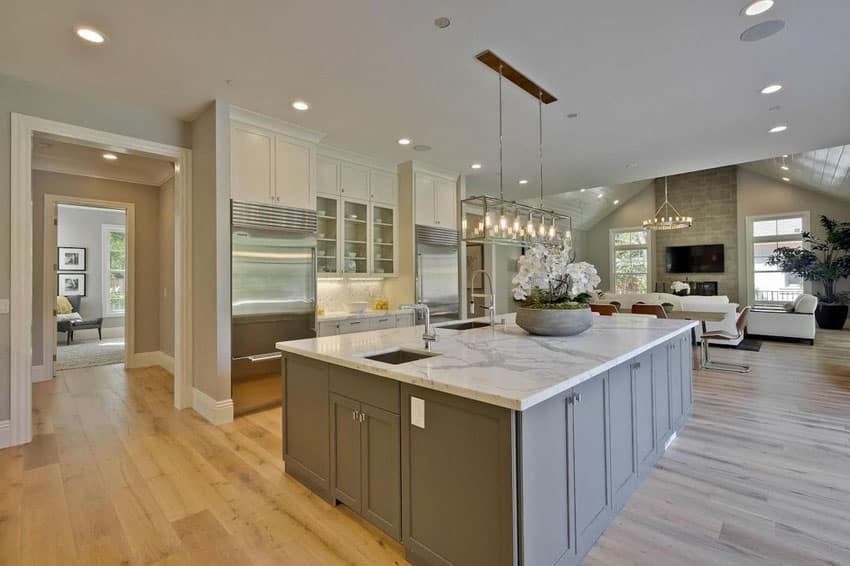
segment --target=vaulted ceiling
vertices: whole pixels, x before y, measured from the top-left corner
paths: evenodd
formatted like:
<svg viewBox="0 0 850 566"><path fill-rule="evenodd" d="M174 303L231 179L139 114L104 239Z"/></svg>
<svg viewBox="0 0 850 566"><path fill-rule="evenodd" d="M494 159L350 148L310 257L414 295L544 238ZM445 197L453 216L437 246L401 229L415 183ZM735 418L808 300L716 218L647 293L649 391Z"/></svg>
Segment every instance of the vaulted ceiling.
<svg viewBox="0 0 850 566"><path fill-rule="evenodd" d="M743 164L742 167L778 181L786 181L796 185L822 192L841 199L850 200L850 144L783 156Z"/></svg>
<svg viewBox="0 0 850 566"><path fill-rule="evenodd" d="M111 0L7 0L0 23L0 72L149 106L188 120L208 101L216 97L323 132L330 144L395 163L414 158L469 175L470 192L497 192L497 75L473 58L477 53L491 48L560 99L544 108L546 193L615 184L850 143L850 65L846 24L850 19L848 0L779 0L769 13L755 17L741 16L744 0L691 1L655 0L604 2L597 0L466 0L462 2L399 0L331 1L232 0L115 2ZM511 198L531 197L537 169L537 105L529 95L510 85L505 88L505 188ZM765 40L745 43L738 38L747 27L768 19L784 19L786 28ZM96 26L109 36L99 48L82 44L71 31L78 23ZM395 143L402 135L433 148L425 154ZM772 96L758 94L763 85L779 81L786 88ZM312 109L299 113L290 107L296 97L309 101ZM452 19L447 29L435 28L434 19L443 16ZM767 134L777 122L790 125L784 134ZM478 172L468 169L474 161L484 165ZM529 178L529 186L518 186L519 178Z"/></svg>

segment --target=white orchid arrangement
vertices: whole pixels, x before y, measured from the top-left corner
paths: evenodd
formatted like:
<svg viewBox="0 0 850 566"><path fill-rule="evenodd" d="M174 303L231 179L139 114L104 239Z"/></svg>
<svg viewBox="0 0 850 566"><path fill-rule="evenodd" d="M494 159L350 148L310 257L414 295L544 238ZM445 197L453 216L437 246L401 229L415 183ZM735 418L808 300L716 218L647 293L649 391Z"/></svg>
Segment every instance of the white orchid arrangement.
<svg viewBox="0 0 850 566"><path fill-rule="evenodd" d="M681 295L687 295L690 291L690 287L687 283L679 281L675 281L671 283L671 290L674 294Z"/></svg>
<svg viewBox="0 0 850 566"><path fill-rule="evenodd" d="M523 302L523 306L529 308L584 308L596 292L596 287L601 281L596 269L593 265L586 262L574 262L571 258L571 250L568 244L555 248L550 248L540 244L535 244L526 249L525 254L518 259L518 273L512 278L514 299Z"/></svg>

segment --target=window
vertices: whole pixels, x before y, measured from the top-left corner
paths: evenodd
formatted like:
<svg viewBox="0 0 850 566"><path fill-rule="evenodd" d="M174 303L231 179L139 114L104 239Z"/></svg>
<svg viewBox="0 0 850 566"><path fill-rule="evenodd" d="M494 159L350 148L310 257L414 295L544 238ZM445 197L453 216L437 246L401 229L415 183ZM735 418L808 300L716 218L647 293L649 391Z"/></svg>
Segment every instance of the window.
<svg viewBox="0 0 850 566"><path fill-rule="evenodd" d="M101 242L103 251L102 258L102 269L103 273L102 296L104 316L119 316L124 314L126 301L126 240L125 227L117 225L103 225Z"/></svg>
<svg viewBox="0 0 850 566"><path fill-rule="evenodd" d="M611 231L611 244L610 248L612 280L611 287L614 293L647 293L650 288L650 239L646 230L636 228L632 229L620 229Z"/></svg>
<svg viewBox="0 0 850 566"><path fill-rule="evenodd" d="M790 273L781 272L777 266L768 265L767 260L776 249L781 247L802 248L802 233L808 229L808 213L795 213L790 215L748 217L748 234L750 258L750 297L754 304L765 303L779 303L790 302L804 292L804 283L800 277Z"/></svg>

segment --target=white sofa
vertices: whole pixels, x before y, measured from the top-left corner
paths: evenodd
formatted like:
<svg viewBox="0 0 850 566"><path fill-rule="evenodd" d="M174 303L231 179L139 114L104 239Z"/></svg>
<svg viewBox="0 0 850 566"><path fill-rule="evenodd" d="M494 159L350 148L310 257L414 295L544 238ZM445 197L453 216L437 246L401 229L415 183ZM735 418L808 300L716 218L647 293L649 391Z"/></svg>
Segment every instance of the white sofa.
<svg viewBox="0 0 850 566"><path fill-rule="evenodd" d="M683 310L703 312L717 312L726 314L721 322L705 322L707 331L721 330L733 335L737 334L736 324L738 307L738 303L730 303L727 296L679 296L667 293L624 294L605 293L594 302L609 304L616 301L620 304L620 309L630 309L636 302L640 301L646 304L660 304L669 303L673 305L675 310ZM709 343L713 343L730 346L736 346L744 339L742 337L736 340L709 340ZM701 334L701 328L698 328L696 334L699 342Z"/></svg>
<svg viewBox="0 0 850 566"><path fill-rule="evenodd" d="M751 335L805 340L813 345L817 327L814 314L818 304L817 297L803 293L794 302L781 307L767 307L757 306L750 312L747 327L747 333Z"/></svg>

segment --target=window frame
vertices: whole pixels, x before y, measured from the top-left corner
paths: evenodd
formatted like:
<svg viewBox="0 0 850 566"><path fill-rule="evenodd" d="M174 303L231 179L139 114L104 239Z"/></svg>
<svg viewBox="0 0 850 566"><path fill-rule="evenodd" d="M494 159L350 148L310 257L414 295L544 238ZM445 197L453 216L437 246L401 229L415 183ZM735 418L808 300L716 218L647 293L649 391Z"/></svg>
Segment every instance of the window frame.
<svg viewBox="0 0 850 566"><path fill-rule="evenodd" d="M617 294L616 285L617 278L616 261L616 250L634 250L647 249L647 293L653 292L654 286L654 269L655 257L654 259L653 233L641 226L632 227L612 228L609 231L609 289L611 294ZM615 239L616 235L628 232L644 232L646 235L646 245L615 246Z"/></svg>
<svg viewBox="0 0 850 566"><path fill-rule="evenodd" d="M125 286L127 279L127 260L128 256L127 243L127 234L126 225L101 224L101 292L102 314L103 318L114 317L122 317L126 315L128 298L125 293L125 308L120 311L112 310L109 292L110 276L112 272L110 268L110 248L109 243L111 234L117 232L124 234L125 242L125 251L124 270Z"/></svg>
<svg viewBox="0 0 850 566"><path fill-rule="evenodd" d="M781 304L786 301L756 301L755 288L754 243L775 241L783 238L787 239L787 235L767 236L757 237L753 235L753 224L760 221L773 220L780 220L792 218L801 218L802 226L800 238L802 242L802 232L810 231L810 211L796 211L792 212L746 216L746 258L747 300L749 305L763 304L770 305ZM811 293L811 282L804 280L802 293ZM803 248L808 249L804 241Z"/></svg>

